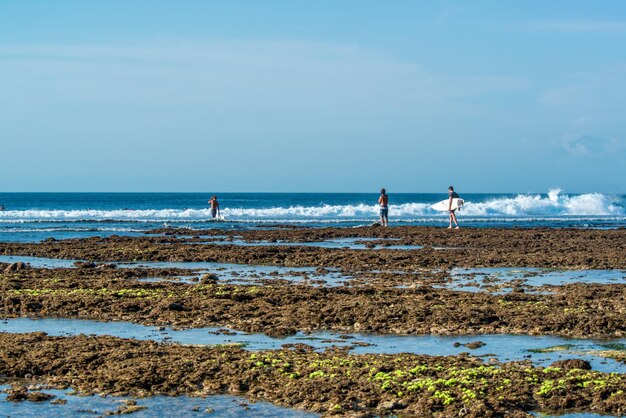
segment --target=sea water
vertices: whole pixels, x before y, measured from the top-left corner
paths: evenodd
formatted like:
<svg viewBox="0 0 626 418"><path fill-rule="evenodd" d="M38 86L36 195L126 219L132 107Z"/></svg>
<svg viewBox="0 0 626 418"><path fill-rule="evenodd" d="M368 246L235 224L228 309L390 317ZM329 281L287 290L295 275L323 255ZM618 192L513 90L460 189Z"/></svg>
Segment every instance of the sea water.
<svg viewBox="0 0 626 418"><path fill-rule="evenodd" d="M277 224L286 224L319 227L326 226L339 226L352 227L370 224L378 218L377 193L218 193L224 222L212 222L207 202L210 193L0 193L0 204L6 208L0 212L0 241L36 242L51 237L58 239L95 236L126 235L139 235L150 229L166 226L177 227L234 229L268 227ZM597 193L568 194L553 190L546 194L465 194L460 191L466 203L457 215L464 226L483 227L530 227L534 226L596 228L614 228L626 225L626 195L609 195ZM406 193L390 194L390 225L422 225L447 226L447 213L433 210L430 205L447 198L446 190L442 193Z"/></svg>
<svg viewBox="0 0 626 418"><path fill-rule="evenodd" d="M137 418L170 417L174 416L183 417L209 416L213 418L218 417L280 417L291 418L316 417L320 415L300 410L277 406L267 402L250 402L244 397L224 395L215 395L202 398L195 398L187 396L172 397L164 396L156 396L135 399L136 404L147 408L128 415ZM74 394L72 390L45 389L40 392L54 395L56 399L61 399L67 402L60 404L54 404L49 401L45 402L12 402L6 400L7 395L0 392L0 416L7 417L66 417L70 418L81 417L105 416L114 412L123 405L122 400L133 399L129 397L101 396L81 396ZM0 390L8 389L10 385L0 385Z"/></svg>

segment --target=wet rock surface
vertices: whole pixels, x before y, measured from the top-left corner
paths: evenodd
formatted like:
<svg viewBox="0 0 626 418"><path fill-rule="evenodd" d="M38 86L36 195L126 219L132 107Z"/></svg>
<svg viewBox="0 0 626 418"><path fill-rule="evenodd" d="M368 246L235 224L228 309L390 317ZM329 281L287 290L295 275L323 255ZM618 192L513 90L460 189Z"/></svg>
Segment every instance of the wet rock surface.
<svg viewBox="0 0 626 418"><path fill-rule="evenodd" d="M218 280L218 276L215 274L204 274L199 278L199 283L204 285L209 284L217 284Z"/></svg>
<svg viewBox="0 0 626 418"><path fill-rule="evenodd" d="M464 346L470 349L477 349L482 347L486 345L484 342L480 341L473 341L475 342L471 342L464 344Z"/></svg>
<svg viewBox="0 0 626 418"><path fill-rule="evenodd" d="M74 266L78 268L96 268L96 264L92 262L84 261L78 261L74 263Z"/></svg>
<svg viewBox="0 0 626 418"><path fill-rule="evenodd" d="M7 395L6 400L12 402L20 402L24 401L35 402L44 402L52 399L55 396L50 394L39 391L33 391L28 388L29 387L16 385L12 387L6 391Z"/></svg>
<svg viewBox="0 0 626 418"><path fill-rule="evenodd" d="M0 374L20 379L28 374L61 388L70 386L82 393L103 393L126 396L146 396L157 394L198 396L221 393L242 394L251 399L264 399L279 404L328 414L391 415L395 414L451 416L463 408L466 416L524 416L524 410L591 409L598 412L619 415L626 413L626 376L578 369L536 368L525 362L486 365L477 359L465 356L435 357L403 354L391 355L347 355L345 351L331 350L320 353L301 345L297 348L250 353L236 348L205 348L120 339L109 337L51 337L41 334L0 335Z"/></svg>
<svg viewBox="0 0 626 418"><path fill-rule="evenodd" d="M494 267L499 266L579 268L595 269L626 268L626 229L605 230L557 229L504 229L490 228L447 231L439 228L423 227L365 228L342 228L275 230L229 231L225 234L234 234L249 240L316 241L340 237L395 238L394 244L421 245L425 248L407 251L393 250L355 250L306 247L278 247L274 246L246 247L231 245L186 245L195 238L178 239L174 236L119 237L75 239L34 244L16 243L0 243L0 254L28 255L57 258L120 261L147 260L160 261L213 261L258 264L278 264L296 266L305 266L377 268L391 266L395 269L426 267ZM213 235L224 234L221 230L190 231L189 236L202 234Z"/></svg>
<svg viewBox="0 0 626 418"><path fill-rule="evenodd" d="M551 334L576 337L623 337L626 333L626 285L571 284L552 294L516 294L503 295L452 291L425 286L410 288L392 288L376 285L351 287L321 288L280 281L267 286L212 284L202 285L171 282L142 282L134 279L147 275L181 273L177 270L113 269L31 269L22 271L0 274L0 314L7 317L30 316L45 316L105 320L123 320L149 325L170 325L182 327L226 326L248 332L261 332L270 335L283 335L299 331L333 330L339 332L366 332L402 334L465 334L498 333Z"/></svg>
<svg viewBox="0 0 626 418"><path fill-rule="evenodd" d="M585 338L626 336L626 283L603 284L578 283L531 289L521 276L512 283L493 277L482 278L481 286L491 289L486 292L456 291L438 287L451 282L451 267L528 267L578 269L626 269L626 230L514 229L464 229L453 231L425 227L363 228L288 228L243 231L164 229L143 237L118 237L44 241L38 244L0 243L0 254L80 260L73 268L36 269L24 263L0 264L0 317L55 317L130 321L147 325L186 327L219 326L278 337L303 332L329 330L347 334L355 332L393 334L550 334ZM12 378L40 378L55 385L88 392L142 396L190 394L196 396L227 392L330 415L525 416L526 411L590 410L616 415L626 414L626 377L593 372L586 360L561 360L544 369L525 363L499 363L492 358L488 364L467 355L436 357L413 355L348 355L346 350L314 351L304 344L294 344L281 350L251 353L237 348L206 348L104 337L52 337L36 334L0 334L0 375ZM245 279L245 284L227 283L222 272L204 273L177 268L115 268L120 261L197 261L313 268L300 282L287 281L285 272ZM344 238L367 238L365 250L270 245L277 242L310 242ZM328 275L339 270L350 278L336 287L324 287ZM417 245L424 248L407 250L379 249L390 244ZM227 243L236 240L265 242L269 245L243 247ZM626 359L620 346L606 347L618 362ZM130 413L136 405L124 404L115 413ZM477 274L458 287L477 285ZM15 388L15 398L35 393ZM480 340L465 345L469 350L481 347ZM190 283L180 282L180 277L194 275ZM496 292L509 287L514 290L503 295ZM159 277L172 281L140 281ZM214 240L227 241L218 245L206 244Z"/></svg>
<svg viewBox="0 0 626 418"><path fill-rule="evenodd" d="M12 263L4 267L4 271L5 273L9 273L17 271L26 269L30 267L27 263L21 262L15 262L17 263Z"/></svg>
<svg viewBox="0 0 626 418"><path fill-rule="evenodd" d="M591 370L591 366L589 362L585 360L579 359L569 359L567 360L560 360L552 363L550 367L554 367L561 368L565 370L571 370L575 369L586 370Z"/></svg>

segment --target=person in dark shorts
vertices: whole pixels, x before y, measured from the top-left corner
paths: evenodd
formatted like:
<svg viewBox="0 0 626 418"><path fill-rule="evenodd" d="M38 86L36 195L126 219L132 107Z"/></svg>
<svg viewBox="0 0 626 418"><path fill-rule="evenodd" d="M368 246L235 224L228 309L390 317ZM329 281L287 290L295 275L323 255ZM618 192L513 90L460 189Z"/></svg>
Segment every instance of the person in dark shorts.
<svg viewBox="0 0 626 418"><path fill-rule="evenodd" d="M381 225L386 227L387 225L388 227L388 196L386 193L385 187L381 189L381 194L378 200L378 202L380 205L380 217Z"/></svg>
<svg viewBox="0 0 626 418"><path fill-rule="evenodd" d="M215 219L219 216L220 213L219 204L216 196L214 194L208 202L210 206L212 218Z"/></svg>
<svg viewBox="0 0 626 418"><path fill-rule="evenodd" d="M450 221L448 229L452 229L452 225L453 221L455 225L455 229L459 229L459 227L455 212L456 209L453 210L451 209L452 205L453 199L457 198L458 200L459 196L456 192L455 193L453 186L449 186L449 206L448 206Z"/></svg>

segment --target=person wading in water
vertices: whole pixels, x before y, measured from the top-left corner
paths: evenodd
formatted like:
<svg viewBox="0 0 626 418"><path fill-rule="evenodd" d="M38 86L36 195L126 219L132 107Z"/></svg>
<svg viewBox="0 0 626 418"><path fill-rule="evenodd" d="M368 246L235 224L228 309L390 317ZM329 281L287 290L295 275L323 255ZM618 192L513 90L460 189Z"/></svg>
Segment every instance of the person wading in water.
<svg viewBox="0 0 626 418"><path fill-rule="evenodd" d="M220 210L218 201L216 196L214 194L208 202L210 205L212 218L214 219L218 218L220 214Z"/></svg>

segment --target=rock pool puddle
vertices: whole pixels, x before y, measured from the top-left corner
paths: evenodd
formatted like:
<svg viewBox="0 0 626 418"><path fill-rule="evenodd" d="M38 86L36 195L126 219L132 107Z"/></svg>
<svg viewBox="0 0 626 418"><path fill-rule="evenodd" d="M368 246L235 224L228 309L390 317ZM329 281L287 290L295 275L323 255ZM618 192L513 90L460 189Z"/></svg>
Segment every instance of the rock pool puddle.
<svg viewBox="0 0 626 418"><path fill-rule="evenodd" d="M434 287L469 292L491 291L497 293L508 293L516 287L521 287L530 292L537 292L535 288L548 285L547 291L537 293L549 293L549 286L559 286L572 283L605 284L626 284L626 270L571 270L528 268L453 268L450 272L450 282L434 286ZM149 281L173 281L189 283L196 283L203 274L214 274L220 282L228 284L255 284L278 279L306 284L324 286L341 286L354 277L341 274L338 269L332 269L308 267L291 267L271 265L254 265L207 262L106 262L115 264L119 268L189 269L192 274L173 278L148 277L140 280ZM1 255L0 262L7 263L24 262L35 268L73 268L77 260L58 259L39 257ZM395 287L410 287L408 284ZM394 274L406 274L406 272L398 272Z"/></svg>
<svg viewBox="0 0 626 418"><path fill-rule="evenodd" d="M125 322L103 322L87 320L47 318L40 319L20 318L0 320L0 332L18 333L44 332L53 336L69 336L81 334L94 335L109 335L118 337L197 345L240 345L249 350L263 350L278 349L285 344L303 343L319 349L335 346L352 348L351 353L358 354L365 353L382 354L409 353L435 355L455 355L465 352L487 359L493 358L503 362L529 360L537 365L546 366L557 360L580 358L590 362L595 371L626 373L626 364L602 356L601 352L618 349L626 349L626 339L616 339L608 341L563 338L555 336L497 335L436 336L430 335L411 336L370 334L342 334L327 332L308 334L299 333L282 338L274 338L261 334L251 334L218 328L203 328L176 330L165 327L151 327ZM474 349L470 349L464 345L481 340L484 345Z"/></svg>
<svg viewBox="0 0 626 418"><path fill-rule="evenodd" d="M257 241L246 241L241 239L186 242L190 244L217 245L257 246L304 246L320 248L337 249L371 250L376 249L413 250L424 248L420 245L402 245L394 243L400 239L392 238L336 238L322 241L304 241L300 242L288 241L269 241L265 240Z"/></svg>
<svg viewBox="0 0 626 418"><path fill-rule="evenodd" d="M530 414L538 418L611 418L616 416L608 415L603 415L594 413L584 412L569 413L559 414L552 414L540 412L530 412Z"/></svg>
<svg viewBox="0 0 626 418"><path fill-rule="evenodd" d="M0 255L0 262L9 264L14 263L21 262L29 264L32 268L69 268L74 267L74 263L78 260L55 259L51 258L38 257L20 256L12 256Z"/></svg>
<svg viewBox="0 0 626 418"><path fill-rule="evenodd" d="M228 284L257 284L261 281L276 280L285 280L293 282L300 282L313 285L334 286L341 286L352 277L343 275L337 269L317 269L313 267L291 267L267 265L253 265L207 262L111 262L118 268L175 269L182 269L189 270L193 274L182 276L178 276L172 279L156 277L149 277L139 280L151 282L164 281L172 281L188 283L197 283L199 278L206 274L213 274L221 282ZM24 262L35 268L74 268L77 260L56 259L40 257L16 256L0 256L0 262L9 263Z"/></svg>
<svg viewBox="0 0 626 418"><path fill-rule="evenodd" d="M230 417L234 416L251 417L317 417L318 415L304 411L280 407L267 402L251 402L242 397L222 395L209 396L205 398L199 398L184 396L173 397L163 396L156 396L145 398L86 396L73 395L71 390L42 389L41 392L55 396L51 400L42 402L23 401L19 402L7 401L7 393L0 393L0 416L13 417L38 417L49 416L62 417L99 416L114 413L130 399L136 406L145 408L132 413L131 417L168 417L177 416L181 417L192 416ZM0 392L11 387L7 385L0 385Z"/></svg>
<svg viewBox="0 0 626 418"><path fill-rule="evenodd" d="M531 268L453 268L450 272L452 282L442 286L436 286L461 291L476 292L497 289L501 292L512 291L514 286L521 286L528 288L547 286L559 286L574 283L601 284L626 284L626 271L620 270L566 270Z"/></svg>
<svg viewBox="0 0 626 418"><path fill-rule="evenodd" d="M320 416L313 413L277 406L267 402L250 402L246 398L227 395L214 395L203 398L184 396L173 397L163 396L155 396L144 398L140 398L105 396L81 396L76 394L70 389L62 390L40 388L40 392L54 396L50 400L39 402L26 401L12 402L6 399L8 395L2 391L10 389L10 385L0 385L0 415L5 416L34 417L51 416L60 417L103 416L122 411L125 405L132 405L138 408L131 416L142 418L179 416L178 417L194 416L210 414L211 417L226 417L238 416L260 417L311 418ZM607 418L611 416L583 412L554 415L540 412L530 412L536 418Z"/></svg>
<svg viewBox="0 0 626 418"><path fill-rule="evenodd" d="M138 262L136 263L116 263L118 268L155 268L166 269L173 268L194 270L196 274L187 276L179 276L174 280L187 283L196 283L200 277L206 274L215 275L220 282L231 284L256 284L260 282L276 280L284 280L292 282L300 282L313 285L334 286L341 286L352 277L343 275L337 269L318 269L311 267L292 267L265 265L254 265L219 263L197 262ZM168 279L158 278L147 278L143 281L162 281Z"/></svg>

